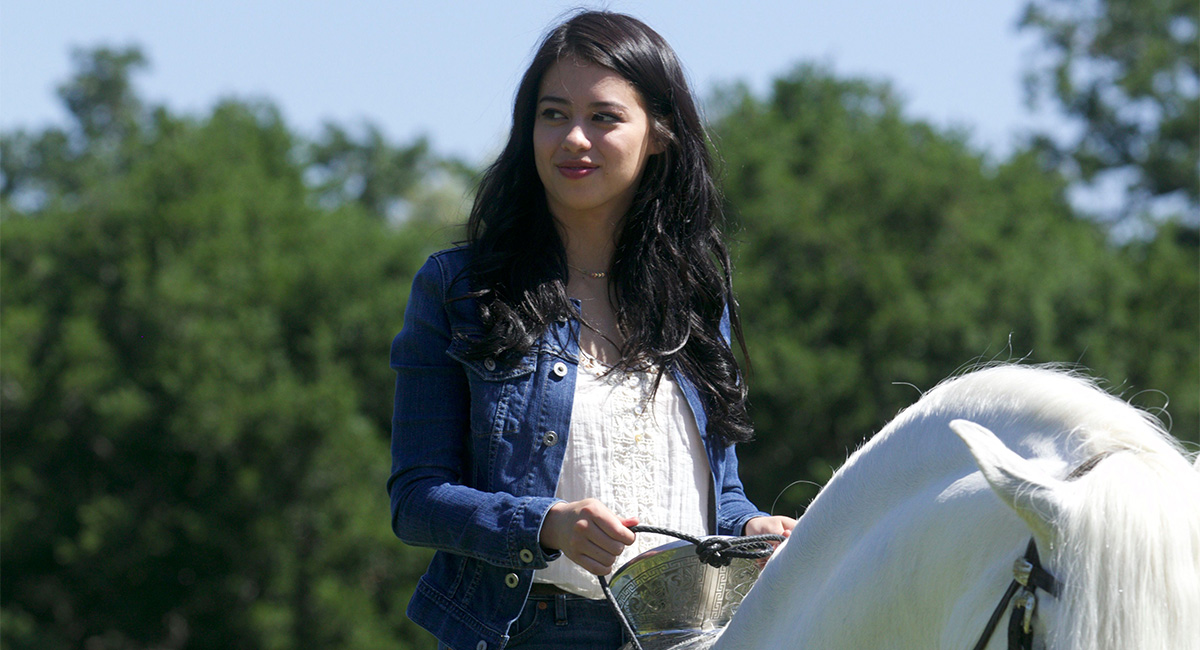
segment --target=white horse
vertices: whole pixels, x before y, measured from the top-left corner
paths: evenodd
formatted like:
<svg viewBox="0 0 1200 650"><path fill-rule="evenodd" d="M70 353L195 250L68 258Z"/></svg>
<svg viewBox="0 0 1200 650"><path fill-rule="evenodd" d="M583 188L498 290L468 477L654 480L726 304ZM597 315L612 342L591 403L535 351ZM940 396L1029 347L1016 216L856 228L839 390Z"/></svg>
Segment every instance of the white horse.
<svg viewBox="0 0 1200 650"><path fill-rule="evenodd" d="M1035 538L1043 566L1063 585L1058 597L1039 591L1032 628L1035 647L1051 650L1200 650L1200 472L1155 419L1076 376L1046 369L1002 365L947 381L924 396L849 458L806 511L789 540L779 548L713 648L723 650L796 648L808 650L905 648L971 650L1013 577L1013 561L1024 555L1030 537ZM986 648L1006 648L1007 614ZM1087 473L1067 481L1069 472L1092 458L1095 463Z"/></svg>

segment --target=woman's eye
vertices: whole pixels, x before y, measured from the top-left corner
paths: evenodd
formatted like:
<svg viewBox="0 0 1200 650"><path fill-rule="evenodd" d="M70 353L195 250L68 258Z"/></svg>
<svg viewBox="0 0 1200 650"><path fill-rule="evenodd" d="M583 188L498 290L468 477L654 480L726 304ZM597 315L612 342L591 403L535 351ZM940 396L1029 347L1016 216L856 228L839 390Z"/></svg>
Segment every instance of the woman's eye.
<svg viewBox="0 0 1200 650"><path fill-rule="evenodd" d="M621 119L618 115L606 113L599 113L594 116L593 120L605 123L617 123L621 121Z"/></svg>
<svg viewBox="0 0 1200 650"><path fill-rule="evenodd" d="M556 109L552 108L545 108L540 112L540 116L544 119L552 120L565 118L565 116L562 112Z"/></svg>

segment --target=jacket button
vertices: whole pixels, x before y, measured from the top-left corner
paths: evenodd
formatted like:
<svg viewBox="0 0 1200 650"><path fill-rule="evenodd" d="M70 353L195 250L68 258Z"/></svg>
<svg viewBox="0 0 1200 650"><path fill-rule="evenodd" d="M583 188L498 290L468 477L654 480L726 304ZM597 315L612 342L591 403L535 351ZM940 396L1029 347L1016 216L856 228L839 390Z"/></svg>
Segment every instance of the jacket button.
<svg viewBox="0 0 1200 650"><path fill-rule="evenodd" d="M566 364L560 361L555 363L552 369L554 374L559 377L563 377L567 374L568 370Z"/></svg>
<svg viewBox="0 0 1200 650"><path fill-rule="evenodd" d="M554 446L558 441L558 434L554 431L548 431L543 437L542 443L547 447Z"/></svg>
<svg viewBox="0 0 1200 650"><path fill-rule="evenodd" d="M490 371L494 371L496 367L496 361L490 357L484 360L483 364L486 370Z"/></svg>
<svg viewBox="0 0 1200 650"><path fill-rule="evenodd" d="M514 573L510 573L505 576L504 580L507 587L512 588L516 588L519 584L519 577Z"/></svg>
<svg viewBox="0 0 1200 650"><path fill-rule="evenodd" d="M476 650L487 650L487 645L486 641L485 641L480 640L476 646Z"/></svg>
<svg viewBox="0 0 1200 650"><path fill-rule="evenodd" d="M526 549L522 549L519 553L519 558L522 562L527 564L531 563L534 559L534 555L530 550Z"/></svg>

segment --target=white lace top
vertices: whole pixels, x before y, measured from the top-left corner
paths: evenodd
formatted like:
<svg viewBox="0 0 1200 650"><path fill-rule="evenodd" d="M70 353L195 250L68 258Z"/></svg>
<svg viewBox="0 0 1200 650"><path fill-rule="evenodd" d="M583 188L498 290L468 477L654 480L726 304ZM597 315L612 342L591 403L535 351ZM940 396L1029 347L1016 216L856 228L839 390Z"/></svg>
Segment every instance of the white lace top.
<svg viewBox="0 0 1200 650"><path fill-rule="evenodd" d="M686 398L669 374L664 375L656 394L652 395L654 372L605 372L610 369L584 353L579 367L566 450L556 496L568 502L593 497L607 505L620 518L637 518L641 524L664 527L694 535L708 535L707 522L711 496L711 475L705 449ZM596 578L563 555L546 569L535 572L535 582L552 583L567 591L590 598L604 598ZM625 550L615 564L616 569L639 553L676 539L654 534L638 533L636 542Z"/></svg>

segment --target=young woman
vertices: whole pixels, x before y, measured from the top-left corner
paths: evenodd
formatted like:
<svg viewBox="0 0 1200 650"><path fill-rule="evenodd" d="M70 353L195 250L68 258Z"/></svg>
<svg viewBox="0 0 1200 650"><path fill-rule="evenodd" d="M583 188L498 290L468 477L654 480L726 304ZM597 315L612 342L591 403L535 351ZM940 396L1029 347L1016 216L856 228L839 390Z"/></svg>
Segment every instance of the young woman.
<svg viewBox="0 0 1200 650"><path fill-rule="evenodd" d="M451 649L617 648L624 642L620 625L602 597L595 577L665 539L633 534L628 527L640 522L697 535L787 533L796 522L761 512L745 498L733 445L751 438L743 384L731 346L731 332L741 339L725 244L719 231L722 204L711 174L707 139L679 63L666 41L639 20L620 14L584 11L554 29L545 37L517 91L508 146L484 175L468 224L467 245L433 255L418 274L390 358L397 377L389 490L394 532L407 543L439 549L409 604L408 615Z"/></svg>

